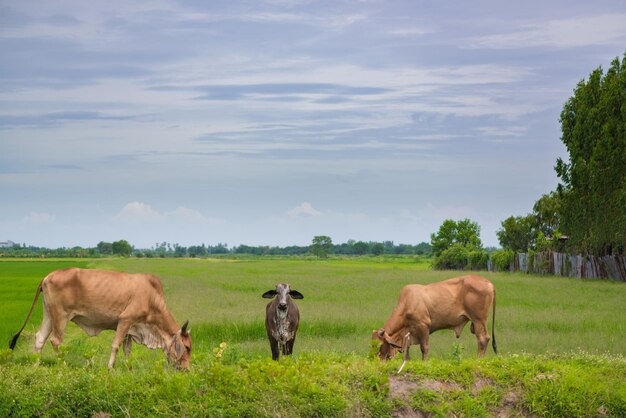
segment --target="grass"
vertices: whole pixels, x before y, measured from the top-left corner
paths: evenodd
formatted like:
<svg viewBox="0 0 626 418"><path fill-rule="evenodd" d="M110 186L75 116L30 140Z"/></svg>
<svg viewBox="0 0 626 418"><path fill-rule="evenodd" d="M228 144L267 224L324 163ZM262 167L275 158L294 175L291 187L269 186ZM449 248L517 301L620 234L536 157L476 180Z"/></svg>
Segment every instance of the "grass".
<svg viewBox="0 0 626 418"><path fill-rule="evenodd" d="M509 415L576 416L626 416L626 308L624 283L498 273L482 273L497 286L496 332L500 357L489 350L487 359L476 359L476 342L467 328L459 341L450 330L431 335L431 360L426 363L414 359L400 376L394 376L400 360L384 363L371 359L370 334L384 323L394 307L401 287L408 283L427 283L462 274L457 272L432 272L425 262L410 258L390 259L331 259L327 260L250 258L209 260L138 259L0 261L0 341L7 341L22 324L40 280L53 269L75 266L155 273L162 278L168 304L179 324L189 318L194 345L191 373L177 373L166 367L164 353L135 346L129 359L121 355L113 373L105 370L113 334L107 330L97 337L88 337L72 323L68 327L61 358L57 358L47 344L38 367L33 368L36 358L32 353L33 338L41 320L41 301L14 352L0 347L0 416L64 415L91 416L98 412L119 416L388 416L391 412L413 409L437 416L489 416L502 412ZM302 318L293 358L272 363L263 322L266 301L260 295L283 280L304 294L305 299L298 302ZM419 358L419 348L413 347L413 358Z"/></svg>

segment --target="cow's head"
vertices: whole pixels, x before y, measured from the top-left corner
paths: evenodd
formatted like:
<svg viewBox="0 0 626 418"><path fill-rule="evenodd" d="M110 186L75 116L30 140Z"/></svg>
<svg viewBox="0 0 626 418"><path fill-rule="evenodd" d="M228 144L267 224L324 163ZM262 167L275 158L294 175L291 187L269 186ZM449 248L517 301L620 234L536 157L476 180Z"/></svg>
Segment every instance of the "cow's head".
<svg viewBox="0 0 626 418"><path fill-rule="evenodd" d="M179 330L174 334L166 352L168 360L171 364L180 369L189 370L190 364L190 358L192 347L192 341L190 335L191 329L188 329L188 319Z"/></svg>
<svg viewBox="0 0 626 418"><path fill-rule="evenodd" d="M288 296L290 296L294 299L303 299L303 295L299 292L291 289L289 284L281 283L276 285L276 289L265 292L261 297L270 299L276 297L277 305L277 309L281 311L286 311L288 306Z"/></svg>
<svg viewBox="0 0 626 418"><path fill-rule="evenodd" d="M378 355L381 360L387 360L393 358L397 353L402 351L402 347L390 339L383 328L379 330L374 330L372 334L372 339L380 342L380 347Z"/></svg>

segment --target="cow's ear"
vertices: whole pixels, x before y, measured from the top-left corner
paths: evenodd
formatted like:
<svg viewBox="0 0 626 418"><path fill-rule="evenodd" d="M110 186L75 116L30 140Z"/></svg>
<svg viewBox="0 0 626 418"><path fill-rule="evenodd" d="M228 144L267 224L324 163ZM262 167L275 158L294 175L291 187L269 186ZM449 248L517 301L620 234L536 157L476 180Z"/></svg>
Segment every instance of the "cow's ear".
<svg viewBox="0 0 626 418"><path fill-rule="evenodd" d="M372 340L375 340L379 342L379 343L383 343L385 342L384 335L384 329L379 329L381 330L373 330L372 335Z"/></svg>
<svg viewBox="0 0 626 418"><path fill-rule="evenodd" d="M183 325L180 330L180 334L184 336L184 335L188 334L190 330L188 331L187 332L187 327L189 322L187 319Z"/></svg>
<svg viewBox="0 0 626 418"><path fill-rule="evenodd" d="M178 358L179 360L183 353L183 346L181 345L176 337L174 337L174 346L176 354L177 360Z"/></svg>
<svg viewBox="0 0 626 418"><path fill-rule="evenodd" d="M264 298L272 298L274 297L279 293L275 290L270 290L266 292L261 296Z"/></svg>
<svg viewBox="0 0 626 418"><path fill-rule="evenodd" d="M303 299L304 297L301 293L296 290L291 290L289 293L290 296L294 299Z"/></svg>

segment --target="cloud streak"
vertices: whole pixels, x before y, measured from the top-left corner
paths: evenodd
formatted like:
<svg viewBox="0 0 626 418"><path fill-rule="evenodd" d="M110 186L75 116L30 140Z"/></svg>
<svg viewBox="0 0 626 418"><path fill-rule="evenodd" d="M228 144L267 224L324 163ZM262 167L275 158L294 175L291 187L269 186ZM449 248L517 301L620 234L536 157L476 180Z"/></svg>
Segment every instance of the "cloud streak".
<svg viewBox="0 0 626 418"><path fill-rule="evenodd" d="M579 17L566 19L558 19L537 23L527 23L521 25L521 30L479 37L470 42L470 46L476 48L505 49L512 49L544 47L551 48L571 48L601 45L620 45L626 35L626 13L618 13L616 14Z"/></svg>
<svg viewBox="0 0 626 418"><path fill-rule="evenodd" d="M493 246L500 220L530 211L533 201L556 186L554 161L567 153L559 140L559 112L579 80L624 52L626 9L616 2L528 2L500 5L488 0L451 8L442 3L343 1L178 2L171 0L92 2L37 0L5 3L0 14L0 168L1 220L4 239L36 244L47 238L67 247L77 242L125 239L138 246L175 238L190 245L202 241L277 244L309 243L312 235L417 243L428 239L447 215L482 218L483 238Z"/></svg>

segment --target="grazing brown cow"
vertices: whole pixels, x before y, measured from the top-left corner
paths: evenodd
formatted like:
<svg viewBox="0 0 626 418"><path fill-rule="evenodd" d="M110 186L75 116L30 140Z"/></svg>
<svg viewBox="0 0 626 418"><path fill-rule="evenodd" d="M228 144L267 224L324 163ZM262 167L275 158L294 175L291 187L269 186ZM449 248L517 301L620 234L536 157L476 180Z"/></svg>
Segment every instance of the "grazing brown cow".
<svg viewBox="0 0 626 418"><path fill-rule="evenodd" d="M180 329L166 305L162 286L160 281L156 276L144 274L131 274L111 271L71 268L52 272L39 285L32 305L23 326L10 342L10 349L14 348L18 338L29 319L40 294L43 291L43 321L35 339L35 352L39 353L50 335L51 344L56 352L63 339L66 326L69 320L75 323L91 336L97 335L103 330L116 330L108 365L109 368L113 368L119 346L123 343L125 354L130 355L131 341L142 344L152 349L160 348L164 350L169 362L178 368L189 369L192 344L187 320Z"/></svg>
<svg viewBox="0 0 626 418"><path fill-rule="evenodd" d="M275 298L266 305L266 319L265 323L272 353L272 360L278 360L279 356L279 350L284 355L291 355L299 323L299 311L292 299L303 299L303 295L298 291L290 289L290 285L282 283L276 285L276 290L271 290L266 292L261 296L264 298Z"/></svg>
<svg viewBox="0 0 626 418"><path fill-rule="evenodd" d="M468 275L426 285L413 284L405 286L402 290L397 305L383 328L373 332L372 337L382 342L378 356L384 360L393 357L399 351L404 353L404 361L399 371L410 358L409 353L410 345L420 344L423 360L428 359L429 341L429 334L442 329L453 329L458 339L466 323L471 321L471 332L475 334L477 339L479 356L484 356L490 338L487 329L487 322L490 308L493 302L492 333L492 347L497 354L497 347L494 333L496 292L492 283L483 277L475 275Z"/></svg>

